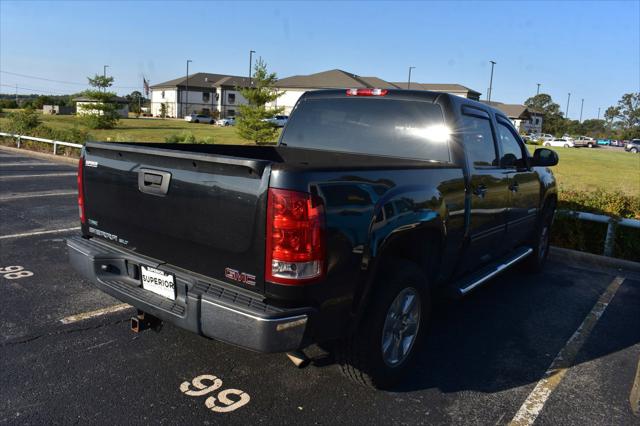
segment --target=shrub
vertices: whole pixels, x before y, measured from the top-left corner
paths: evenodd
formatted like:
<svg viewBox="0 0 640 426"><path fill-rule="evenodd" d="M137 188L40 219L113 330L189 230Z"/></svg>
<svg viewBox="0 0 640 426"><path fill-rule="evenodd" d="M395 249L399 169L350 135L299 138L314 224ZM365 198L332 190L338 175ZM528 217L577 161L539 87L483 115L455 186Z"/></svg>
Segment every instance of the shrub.
<svg viewBox="0 0 640 426"><path fill-rule="evenodd" d="M13 133L24 135L30 132L41 124L40 116L35 110L31 109L26 109L15 113L11 113L9 116L8 130Z"/></svg>
<svg viewBox="0 0 640 426"><path fill-rule="evenodd" d="M186 131L177 134L173 134L165 137L165 143L184 143L195 144L213 144L215 139L211 136L204 137L203 139L198 140L193 133Z"/></svg>

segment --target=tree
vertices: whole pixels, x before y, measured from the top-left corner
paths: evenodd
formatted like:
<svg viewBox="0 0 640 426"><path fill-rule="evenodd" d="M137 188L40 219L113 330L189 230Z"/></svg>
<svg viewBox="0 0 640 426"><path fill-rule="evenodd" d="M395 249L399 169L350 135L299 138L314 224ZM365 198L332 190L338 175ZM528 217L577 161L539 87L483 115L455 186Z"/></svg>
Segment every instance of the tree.
<svg viewBox="0 0 640 426"><path fill-rule="evenodd" d="M539 111L543 114L543 124L542 131L560 136L567 130L565 120L558 104L553 101L550 95L542 93L525 100L525 105L529 108Z"/></svg>
<svg viewBox="0 0 640 426"><path fill-rule="evenodd" d="M129 110L133 112L136 116L136 118L140 116L141 112L141 108L143 101L143 97L141 92L137 91L133 91L130 95L125 95L129 105Z"/></svg>
<svg viewBox="0 0 640 426"><path fill-rule="evenodd" d="M618 106L610 106L605 112L605 118L611 125L614 128L620 129L621 133L624 138L631 138L640 137L640 92L625 93L616 105Z"/></svg>
<svg viewBox="0 0 640 426"><path fill-rule="evenodd" d="M102 76L96 74L93 78L88 77L89 84L96 89L86 91L82 94L86 97L92 100L92 102L82 107L82 117L87 127L94 129L109 129L115 127L119 119L119 115L117 111L117 105L114 101L116 94L112 92L107 92L107 90L113 83L114 79L110 76Z"/></svg>
<svg viewBox="0 0 640 426"><path fill-rule="evenodd" d="M588 119L583 121L582 126L582 134L593 137L602 137L605 135L606 129L605 125L605 121L601 119Z"/></svg>
<svg viewBox="0 0 640 426"><path fill-rule="evenodd" d="M255 65L251 87L240 89L240 93L247 100L248 104L239 106L239 115L236 121L236 128L239 135L244 139L253 141L257 143L262 143L274 141L277 137L278 132L276 126L272 123L265 120L283 112L285 108L267 108L266 104L274 101L284 93L278 91L274 86L277 80L276 73L268 73L266 63L260 59Z"/></svg>
<svg viewBox="0 0 640 426"><path fill-rule="evenodd" d="M10 114L8 126L10 132L21 135L27 135L41 124L40 116L33 108L25 108L27 109Z"/></svg>
<svg viewBox="0 0 640 426"><path fill-rule="evenodd" d="M164 120L167 116L168 111L166 103L161 103L160 106L160 117Z"/></svg>

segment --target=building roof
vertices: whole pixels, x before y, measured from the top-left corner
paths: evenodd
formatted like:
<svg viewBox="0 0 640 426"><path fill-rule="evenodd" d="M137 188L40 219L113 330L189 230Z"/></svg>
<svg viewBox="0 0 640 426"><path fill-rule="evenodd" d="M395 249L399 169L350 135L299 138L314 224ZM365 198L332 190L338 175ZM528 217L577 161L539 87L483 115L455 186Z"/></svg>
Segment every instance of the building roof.
<svg viewBox="0 0 640 426"><path fill-rule="evenodd" d="M505 104L500 102L488 101L481 101L503 112L508 117L512 119L525 119L529 118L531 114L539 114L538 110L531 109L524 105L518 104Z"/></svg>
<svg viewBox="0 0 640 426"><path fill-rule="evenodd" d="M416 90L416 89L421 90L441 92L454 93L469 93L477 95L479 97L481 93L462 85L458 84L433 84L427 83L411 82L410 88ZM393 84L399 88L403 89L407 89L408 83L406 82L393 82Z"/></svg>
<svg viewBox="0 0 640 426"><path fill-rule="evenodd" d="M239 87L249 87L250 78L246 77L220 74L204 73L196 73L188 76L188 87L204 89L211 89L213 86L218 87L224 86ZM149 86L153 89L183 87L187 87L187 77L186 76Z"/></svg>
<svg viewBox="0 0 640 426"><path fill-rule="evenodd" d="M78 96L80 97L73 98L72 101L75 102L83 102L100 103L101 101L87 97L88 96ZM125 98L117 96L112 97L112 101L116 103L127 104L130 102Z"/></svg>
<svg viewBox="0 0 640 426"><path fill-rule="evenodd" d="M357 75L352 73L337 69L306 75L296 75L278 80L276 86L282 88L311 88L318 89L341 88L364 88L371 87Z"/></svg>

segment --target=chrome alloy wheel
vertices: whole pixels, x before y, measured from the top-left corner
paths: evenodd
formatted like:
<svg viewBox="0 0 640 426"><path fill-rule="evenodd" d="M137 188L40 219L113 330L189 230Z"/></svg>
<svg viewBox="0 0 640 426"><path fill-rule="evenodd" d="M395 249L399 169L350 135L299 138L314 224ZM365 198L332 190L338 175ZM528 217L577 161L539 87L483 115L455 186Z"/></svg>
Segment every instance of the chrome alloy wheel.
<svg viewBox="0 0 640 426"><path fill-rule="evenodd" d="M391 367L395 367L405 361L413 346L417 337L420 324L421 314L421 309L420 296L416 289L409 287L402 290L396 297L390 306L388 310L383 328L381 346L383 359L386 364Z"/></svg>

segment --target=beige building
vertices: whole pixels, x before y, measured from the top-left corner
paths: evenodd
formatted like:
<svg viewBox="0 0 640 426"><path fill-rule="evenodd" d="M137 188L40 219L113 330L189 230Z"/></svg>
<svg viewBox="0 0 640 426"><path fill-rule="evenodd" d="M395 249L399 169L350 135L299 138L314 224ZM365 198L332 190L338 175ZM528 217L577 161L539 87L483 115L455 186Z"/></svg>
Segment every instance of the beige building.
<svg viewBox="0 0 640 426"><path fill-rule="evenodd" d="M481 101L484 103L488 104L501 111L511 120L517 130L521 133L527 134L530 133L536 133L538 134L542 132L543 114L540 112L520 104L506 104L498 102Z"/></svg>

